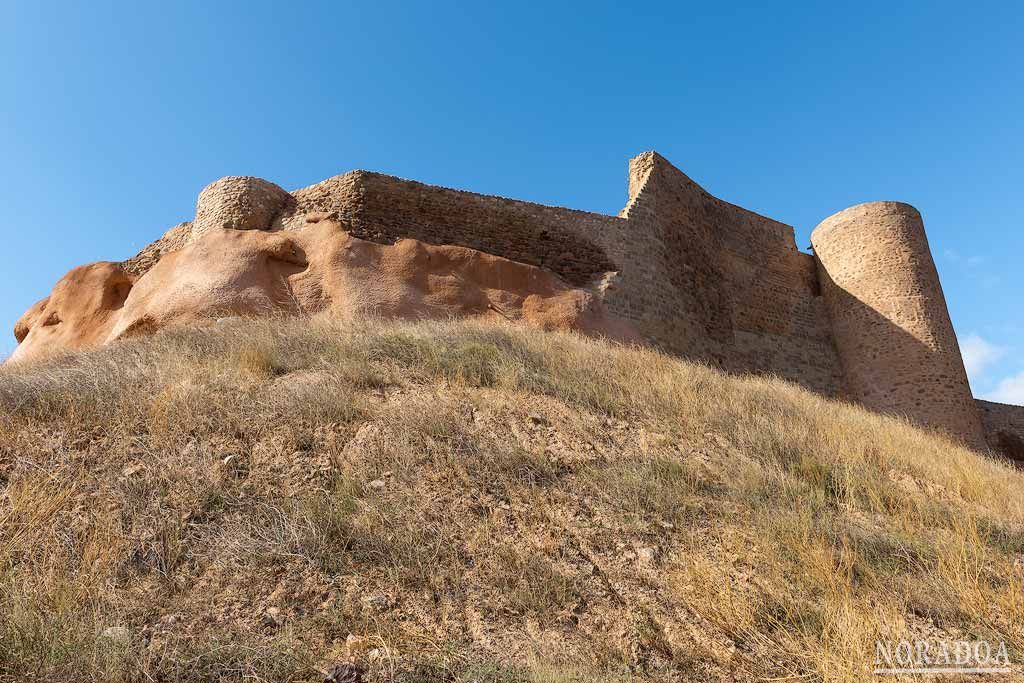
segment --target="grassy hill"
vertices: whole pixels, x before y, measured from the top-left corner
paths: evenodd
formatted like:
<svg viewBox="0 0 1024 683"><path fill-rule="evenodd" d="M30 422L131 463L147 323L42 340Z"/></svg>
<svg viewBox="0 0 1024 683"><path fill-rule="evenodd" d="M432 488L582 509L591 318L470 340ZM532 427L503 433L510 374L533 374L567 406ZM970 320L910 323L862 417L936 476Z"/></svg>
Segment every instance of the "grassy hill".
<svg viewBox="0 0 1024 683"><path fill-rule="evenodd" d="M473 324L368 323L343 327L323 322L270 319L175 331L45 363L0 367L0 681L320 681L331 664L353 658L366 668L366 680L511 682L740 680L863 681L871 678L877 638L980 638L1007 641L1013 662L1024 658L1024 474L902 423L765 378L736 378L645 350L627 349L572 336Z"/></svg>

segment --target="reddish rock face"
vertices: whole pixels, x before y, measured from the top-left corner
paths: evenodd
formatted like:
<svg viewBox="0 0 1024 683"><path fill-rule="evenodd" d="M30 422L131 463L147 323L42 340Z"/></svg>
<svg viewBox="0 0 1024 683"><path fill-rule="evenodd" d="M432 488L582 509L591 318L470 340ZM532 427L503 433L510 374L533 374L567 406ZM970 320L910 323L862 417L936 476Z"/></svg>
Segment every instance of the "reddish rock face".
<svg viewBox="0 0 1024 683"><path fill-rule="evenodd" d="M633 339L630 327L609 317L592 292L570 286L550 271L462 247L432 245L407 238L390 245L365 241L349 235L339 223L313 214L301 229L285 231L215 229L198 236L180 249L165 254L141 276L132 275L117 263L97 263L74 269L59 282L51 295L31 308L17 324L16 335L20 344L11 360L21 360L54 351L95 346L129 336L150 333L171 325L193 323L225 316L255 316L279 313L323 314L342 319L361 315L413 319L475 318L506 319L549 330L573 330L620 339Z"/></svg>
<svg viewBox="0 0 1024 683"><path fill-rule="evenodd" d="M119 318L122 308L132 288L134 277L125 271L119 263L98 262L75 268L65 275L55 286L51 294L31 307L16 323L15 336L19 344L10 360L22 359L46 350L77 349L102 344Z"/></svg>

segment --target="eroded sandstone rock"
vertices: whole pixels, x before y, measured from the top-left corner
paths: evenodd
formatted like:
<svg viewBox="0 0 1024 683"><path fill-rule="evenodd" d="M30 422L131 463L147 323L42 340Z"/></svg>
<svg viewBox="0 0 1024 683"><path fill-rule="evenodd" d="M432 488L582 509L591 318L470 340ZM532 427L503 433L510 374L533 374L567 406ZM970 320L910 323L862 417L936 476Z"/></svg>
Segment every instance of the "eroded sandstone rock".
<svg viewBox="0 0 1024 683"><path fill-rule="evenodd" d="M465 317L513 320L548 330L574 330L628 340L634 336L629 326L609 316L592 291L571 286L551 271L468 248L403 239L392 244L373 242L352 236L339 221L319 211L296 215L291 197L277 186L251 178L226 178L207 187L200 196L195 222L178 225L125 264L102 262L75 268L58 282L50 296L32 307L16 324L15 335L20 343L11 359L20 360L54 351L94 346L130 336L151 333L170 325L195 323L230 316L255 316L275 314L323 314L344 320L361 315L409 319ZM274 217L290 209L289 230L274 229Z"/></svg>
<svg viewBox="0 0 1024 683"><path fill-rule="evenodd" d="M17 360L51 350L79 349L104 343L118 320L135 278L118 263L108 262L97 262L72 269L57 283L49 296L33 305L16 323L15 336L19 343L11 359Z"/></svg>

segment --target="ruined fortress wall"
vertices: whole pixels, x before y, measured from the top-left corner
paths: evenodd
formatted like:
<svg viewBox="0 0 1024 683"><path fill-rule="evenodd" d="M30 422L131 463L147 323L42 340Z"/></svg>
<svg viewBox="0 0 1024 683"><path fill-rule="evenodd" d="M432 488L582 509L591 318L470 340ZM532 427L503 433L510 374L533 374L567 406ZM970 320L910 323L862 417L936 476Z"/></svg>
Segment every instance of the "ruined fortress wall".
<svg viewBox="0 0 1024 683"><path fill-rule="evenodd" d="M813 258L797 251L791 227L714 198L658 154L645 153L630 161L629 202L620 216L609 216L448 189L363 171L349 173L295 192L298 210L334 212L354 236L385 243L408 237L430 243L462 245L551 270L576 286L587 286L599 293L610 311L632 322L647 341L669 352L737 372L773 373L830 396L838 390L839 364L831 341L827 317L818 293Z"/></svg>
<svg viewBox="0 0 1024 683"><path fill-rule="evenodd" d="M986 442L995 451L1019 463L1024 466L1024 406L1011 405L979 400L975 400L982 421Z"/></svg>
<svg viewBox="0 0 1024 683"><path fill-rule="evenodd" d="M814 258L797 250L792 228L731 205L726 205L733 222L715 222L730 228L722 237L723 255L732 300L734 340L731 368L735 371L773 372L825 395L835 395L841 384L840 364L833 342L830 322L820 292ZM720 206L726 203L715 200Z"/></svg>
<svg viewBox="0 0 1024 683"><path fill-rule="evenodd" d="M180 224L121 266L135 277L197 236L216 229L301 230L318 220L310 212L332 214L353 236L384 244L407 238L438 245L459 245L549 270L575 286L588 289L617 317L629 321L646 342L671 353L737 373L774 374L828 396L845 396L876 410L903 414L917 422L945 430L977 448L992 447L1024 458L1024 408L973 400L919 213L909 205L887 202L859 205L826 219L812 234L815 256L798 251L792 227L715 198L658 154L649 151L630 160L627 206L616 217L443 188L364 171L347 173L290 193L257 178L229 177L212 184L201 193L194 222Z"/></svg>
<svg viewBox="0 0 1024 683"><path fill-rule="evenodd" d="M333 211L354 236L377 242L392 242L402 238L411 238L434 244L465 246L553 271L574 285L586 285L615 268L602 249L588 236L602 227L623 220L615 217L448 189L370 172L356 171L295 193L301 208Z"/></svg>
<svg viewBox="0 0 1024 683"><path fill-rule="evenodd" d="M821 279L849 396L875 410L906 415L917 422L963 438L971 446L984 447L980 421L919 212L909 205L893 202L878 202L855 206L825 219L812 233L812 245L819 260Z"/></svg>
<svg viewBox="0 0 1024 683"><path fill-rule="evenodd" d="M623 280L629 280L639 270L654 274L653 281L638 288L646 311L671 310L680 319L665 346L690 358L700 358L733 372L775 374L826 395L835 395L840 383L840 367L832 341L828 317L819 294L813 257L797 250L792 227L715 198L656 153L646 153L633 159L630 168L631 201L624 211L630 225L635 258L623 261Z"/></svg>
<svg viewBox="0 0 1024 683"><path fill-rule="evenodd" d="M661 156L649 151L630 161L628 203L619 216L609 216L454 190L362 171L346 174L294 193L299 211L332 211L354 235L382 243L408 237L430 243L462 245L551 270L576 286L587 286L599 294L610 311L632 323L648 342L669 352L738 373L776 374L825 395L844 394L875 409L903 414L962 436L977 446L982 432L919 216L907 205L883 203L856 207L827 220L814 233L818 258L798 251L792 227L713 197Z"/></svg>
<svg viewBox="0 0 1024 683"><path fill-rule="evenodd" d="M733 371L772 372L827 396L837 396L842 385L841 368L834 344L831 327L824 301L819 293L815 262L812 256L797 252L780 253L767 262L754 262L747 256L736 253L730 253L734 301L734 347L732 365Z"/></svg>
<svg viewBox="0 0 1024 683"><path fill-rule="evenodd" d="M697 214L701 211L700 196L680 191L677 181L683 176L659 156L649 153L633 159L630 164L629 201L621 214L625 219L624 225L605 229L597 238L616 262L618 275L609 282L604 292L605 303L615 313L633 322L650 342L672 353L718 366L724 366L723 346L731 343L730 307L725 292L725 284L715 252L717 246L708 225L702 221L670 221L667 216L672 212Z"/></svg>
<svg viewBox="0 0 1024 683"><path fill-rule="evenodd" d="M353 235L374 241L389 242L408 237L435 244L457 244L548 269L575 285L589 287L600 295L611 312L632 322L648 341L670 352L705 360L707 330L694 322L694 312L708 296L694 285L681 291L668 281L666 264L678 259L683 250L667 252L660 231L661 225L652 211L620 216L610 216L443 188L358 170L294 193L301 211L317 210L335 213Z"/></svg>

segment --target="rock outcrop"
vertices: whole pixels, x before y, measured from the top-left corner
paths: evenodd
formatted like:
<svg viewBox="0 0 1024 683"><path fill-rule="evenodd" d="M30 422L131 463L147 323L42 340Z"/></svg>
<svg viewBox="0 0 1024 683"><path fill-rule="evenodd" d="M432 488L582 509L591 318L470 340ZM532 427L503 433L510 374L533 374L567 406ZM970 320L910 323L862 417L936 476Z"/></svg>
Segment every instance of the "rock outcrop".
<svg viewBox="0 0 1024 683"><path fill-rule="evenodd" d="M14 332L19 345L11 359L22 358L49 350L72 349L98 345L105 342L132 288L135 278L118 263L98 262L71 269L55 286L50 295L32 306L16 323Z"/></svg>
<svg viewBox="0 0 1024 683"><path fill-rule="evenodd" d="M31 307L16 324L15 334L19 344L11 360L20 360L59 350L85 348L179 324L192 324L227 316L255 316L275 314L323 314L344 319L359 315L407 318L481 317L516 321L549 330L572 330L619 339L633 339L631 327L607 314L598 298L588 288L574 287L549 270L460 246L430 244L410 238L384 244L354 237L334 214L304 210L292 196L274 184L256 178L230 177L213 183L200 193L195 221L178 225L125 263L98 262L73 269L58 282L50 296Z"/></svg>

